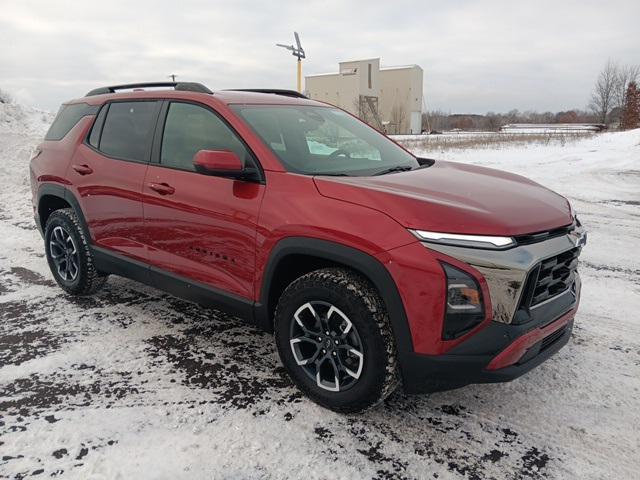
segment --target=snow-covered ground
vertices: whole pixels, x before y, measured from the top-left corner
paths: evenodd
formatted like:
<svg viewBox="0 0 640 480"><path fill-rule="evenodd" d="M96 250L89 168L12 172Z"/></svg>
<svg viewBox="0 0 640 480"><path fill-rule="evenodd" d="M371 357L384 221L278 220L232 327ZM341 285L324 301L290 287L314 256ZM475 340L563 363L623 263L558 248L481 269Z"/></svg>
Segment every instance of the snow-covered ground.
<svg viewBox="0 0 640 480"><path fill-rule="evenodd" d="M640 132L606 133L566 144L526 148L472 151L423 152L426 156L476 163L522 173L570 197L590 235L582 257L583 297L572 341L540 368L509 384L476 386L425 396L394 395L381 407L361 415L343 416L322 409L298 394L279 365L271 337L226 315L198 307L132 281L114 277L96 297L80 299L67 296L53 283L43 256L43 243L32 222L27 166L37 135L24 134L14 120L12 127L0 131L0 439L0 478L51 477L94 479L154 478L279 479L377 478L390 479L638 478L640 437ZM29 114L22 127L35 120Z"/></svg>

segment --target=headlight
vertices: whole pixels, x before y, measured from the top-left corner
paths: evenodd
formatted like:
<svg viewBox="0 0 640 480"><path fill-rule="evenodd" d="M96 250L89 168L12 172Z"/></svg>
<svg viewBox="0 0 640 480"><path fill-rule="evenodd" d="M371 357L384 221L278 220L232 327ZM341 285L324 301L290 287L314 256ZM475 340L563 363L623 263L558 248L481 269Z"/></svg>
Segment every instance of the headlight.
<svg viewBox="0 0 640 480"><path fill-rule="evenodd" d="M447 278L446 311L443 332L443 339L448 340L459 337L481 323L484 318L484 312L481 289L474 278L462 271L447 264L443 263L442 265Z"/></svg>
<svg viewBox="0 0 640 480"><path fill-rule="evenodd" d="M419 230L411 230L409 231L422 241L456 246L476 248L495 249L505 249L517 245L513 237L473 235L469 235L457 234Z"/></svg>

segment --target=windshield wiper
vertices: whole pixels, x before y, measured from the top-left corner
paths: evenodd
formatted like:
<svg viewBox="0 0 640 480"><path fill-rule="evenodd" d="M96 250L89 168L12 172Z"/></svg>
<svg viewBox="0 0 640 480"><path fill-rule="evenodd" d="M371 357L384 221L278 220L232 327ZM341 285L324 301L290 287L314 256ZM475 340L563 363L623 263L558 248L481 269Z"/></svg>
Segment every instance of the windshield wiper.
<svg viewBox="0 0 640 480"><path fill-rule="evenodd" d="M389 168L376 173L375 176L388 174L391 173L408 171L413 170L413 167L409 166L394 166L396 167L391 167Z"/></svg>

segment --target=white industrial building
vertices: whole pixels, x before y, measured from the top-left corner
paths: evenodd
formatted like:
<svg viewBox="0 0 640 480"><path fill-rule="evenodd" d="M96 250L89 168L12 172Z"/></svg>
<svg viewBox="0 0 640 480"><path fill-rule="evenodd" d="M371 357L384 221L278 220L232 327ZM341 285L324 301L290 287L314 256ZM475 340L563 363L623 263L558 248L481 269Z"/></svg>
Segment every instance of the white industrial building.
<svg viewBox="0 0 640 480"><path fill-rule="evenodd" d="M337 73L311 75L305 77L305 94L311 98L329 103L349 111L379 129L391 134L421 134L421 125L423 98L423 72L421 66L415 65L380 67L380 58L341 62Z"/></svg>

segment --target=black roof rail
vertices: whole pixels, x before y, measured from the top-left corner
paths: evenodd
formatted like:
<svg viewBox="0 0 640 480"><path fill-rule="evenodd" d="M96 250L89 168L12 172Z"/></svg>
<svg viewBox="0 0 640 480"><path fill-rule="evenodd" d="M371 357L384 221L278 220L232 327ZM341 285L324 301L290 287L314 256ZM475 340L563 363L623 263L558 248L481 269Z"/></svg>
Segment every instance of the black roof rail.
<svg viewBox="0 0 640 480"><path fill-rule="evenodd" d="M195 82L147 82L145 83L138 83L117 85L97 88L88 92L85 96L90 96L114 93L118 90L143 88L166 87L173 87L174 90L213 94L211 90L202 84Z"/></svg>
<svg viewBox="0 0 640 480"><path fill-rule="evenodd" d="M308 97L299 92L294 90L280 89L257 88L255 89L226 89L226 91L233 91L248 92L261 93L281 95L286 96L298 98L303 98L307 99Z"/></svg>

